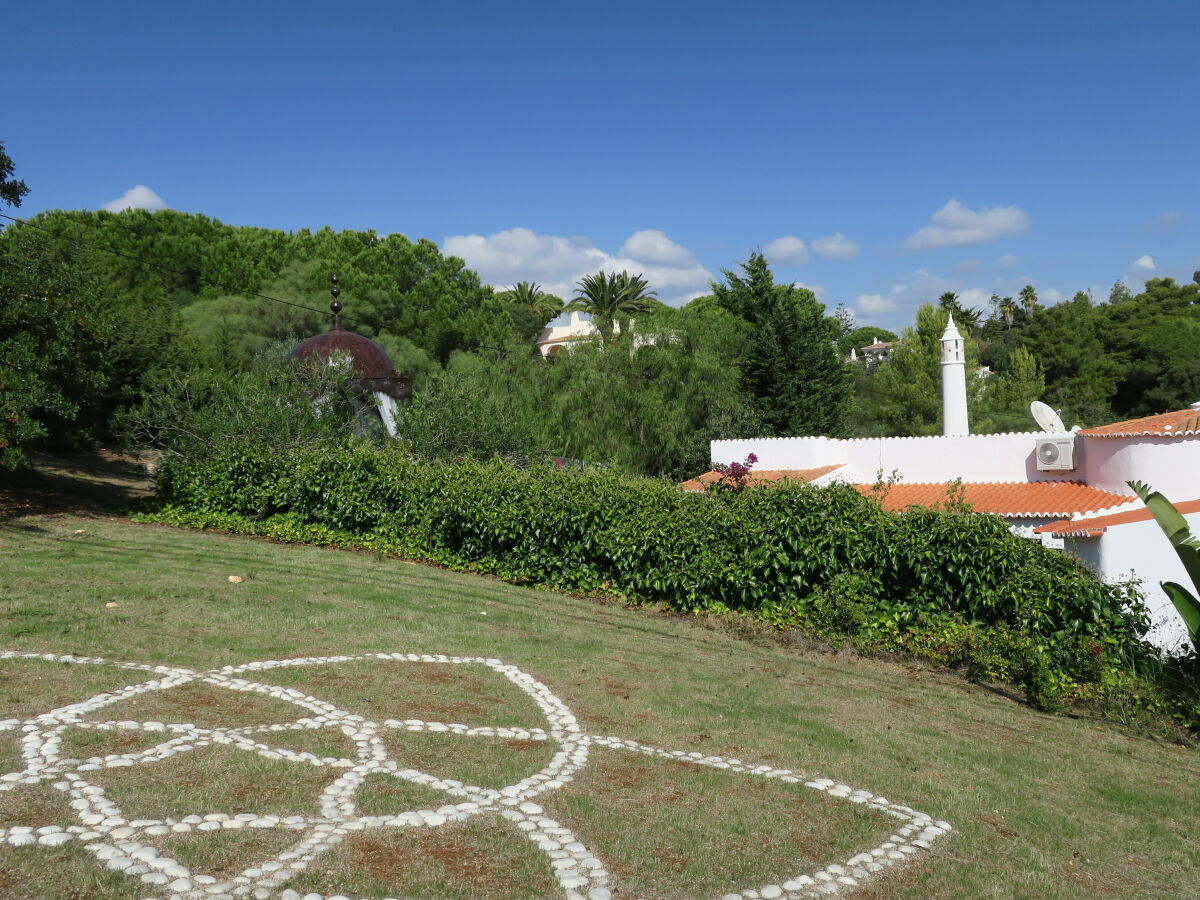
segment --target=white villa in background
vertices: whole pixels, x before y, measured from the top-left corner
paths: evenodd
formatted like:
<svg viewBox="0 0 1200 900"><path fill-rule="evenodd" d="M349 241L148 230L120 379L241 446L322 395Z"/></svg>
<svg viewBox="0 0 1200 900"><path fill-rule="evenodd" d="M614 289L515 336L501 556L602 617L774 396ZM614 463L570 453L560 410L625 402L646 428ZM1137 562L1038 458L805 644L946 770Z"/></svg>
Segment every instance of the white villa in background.
<svg viewBox="0 0 1200 900"><path fill-rule="evenodd" d="M901 341L877 342L856 349L851 347L849 362L861 362L867 366L872 367L882 362L887 362L890 358L894 349L900 345Z"/></svg>
<svg viewBox="0 0 1200 900"><path fill-rule="evenodd" d="M591 319L584 320L579 312L570 312L567 325L543 328L535 343L538 350L544 358L553 357L565 349L570 350L572 345L582 341L587 341L597 336L598 332ZM659 338L655 335L641 335L635 334L632 343L633 349L656 343ZM619 335L621 330L619 322L613 321L613 333Z"/></svg>
<svg viewBox="0 0 1200 900"><path fill-rule="evenodd" d="M578 312L570 312L567 325L551 326L544 327L537 338L536 345L543 358L548 358L557 354L572 343L592 338L598 333L590 320L583 320Z"/></svg>
<svg viewBox="0 0 1200 900"><path fill-rule="evenodd" d="M767 438L711 441L710 453L713 463L741 462L752 452L759 458L750 480L761 483L790 479L820 485L846 481L894 511L946 502L951 483L961 479L961 497L977 511L1003 516L1015 533L1067 550L1107 580L1140 579L1152 617L1151 642L1168 651L1177 651L1189 641L1182 619L1159 585L1163 581L1190 582L1177 554L1127 482L1143 481L1172 501L1197 533L1200 529L1200 402L1185 409L1084 430L971 435L967 419L961 339L951 320L942 339L944 430L943 436L851 439L816 437ZM700 490L720 476L710 472L682 484L685 489Z"/></svg>
<svg viewBox="0 0 1200 900"><path fill-rule="evenodd" d="M599 333L590 319L584 320L578 311L569 313L568 324L543 328L536 341L536 345L543 358L550 358L576 342L590 340ZM620 333L619 323L614 322L613 329L615 333Z"/></svg>

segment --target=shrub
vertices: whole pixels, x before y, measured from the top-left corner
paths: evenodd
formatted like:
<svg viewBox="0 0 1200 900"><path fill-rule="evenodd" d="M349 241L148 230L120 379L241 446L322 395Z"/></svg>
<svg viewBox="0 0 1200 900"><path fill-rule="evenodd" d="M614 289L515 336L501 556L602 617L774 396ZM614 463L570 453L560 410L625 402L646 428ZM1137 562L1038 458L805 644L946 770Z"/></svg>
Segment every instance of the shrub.
<svg viewBox="0 0 1200 900"><path fill-rule="evenodd" d="M515 468L502 462L417 463L396 443L377 449L363 442L313 444L282 452L236 441L199 454L166 458L159 471L159 519L296 540L347 544L436 561L514 581L576 591L601 591L686 612L738 612L777 624L855 640L865 648L911 652L1023 687L1032 702L1047 708L1087 693L1080 685L1116 683L1132 662L1154 658L1142 639L1148 624L1139 597L1130 585L1107 585L1066 556L1012 534L1001 519L958 509L887 511L849 486L786 485L757 491L687 494L666 481L631 477L600 469Z"/></svg>

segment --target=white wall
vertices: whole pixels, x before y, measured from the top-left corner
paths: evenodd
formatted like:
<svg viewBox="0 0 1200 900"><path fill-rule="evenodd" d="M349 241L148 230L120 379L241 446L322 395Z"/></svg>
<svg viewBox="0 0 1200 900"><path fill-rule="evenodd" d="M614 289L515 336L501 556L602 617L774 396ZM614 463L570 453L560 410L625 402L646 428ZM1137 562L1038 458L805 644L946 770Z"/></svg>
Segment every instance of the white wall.
<svg viewBox="0 0 1200 900"><path fill-rule="evenodd" d="M1160 586L1162 581L1175 581L1192 591L1192 584L1174 549L1155 521L1148 520L1109 527L1099 538L1067 539L1067 549L1110 582L1132 578L1140 579L1152 620L1152 628L1148 638L1156 645L1170 653L1189 646L1186 628L1174 606ZM1200 512L1184 516L1193 532L1200 533Z"/></svg>
<svg viewBox="0 0 1200 900"><path fill-rule="evenodd" d="M1144 481L1172 501L1200 500L1200 437L1165 438L1146 436L1123 438L1084 437L1076 442L1086 446L1083 474L1088 483L1096 487L1118 493L1133 494L1125 482L1133 480Z"/></svg>
<svg viewBox="0 0 1200 900"><path fill-rule="evenodd" d="M860 483L874 483L880 470L886 480L894 471L904 483L945 483L961 477L964 481L988 482L1062 481L1082 480L1083 471L1041 472L1036 468L1035 443L1041 437L1070 438L1070 433L1052 435L1040 432L991 435L943 436L841 440L821 437L769 438L711 441L710 448L711 461L718 463L742 462L751 451L758 456L757 469L804 469L841 463L842 467L827 478ZM1120 493L1130 495L1132 491L1125 487ZM1077 451L1084 441L1076 438Z"/></svg>

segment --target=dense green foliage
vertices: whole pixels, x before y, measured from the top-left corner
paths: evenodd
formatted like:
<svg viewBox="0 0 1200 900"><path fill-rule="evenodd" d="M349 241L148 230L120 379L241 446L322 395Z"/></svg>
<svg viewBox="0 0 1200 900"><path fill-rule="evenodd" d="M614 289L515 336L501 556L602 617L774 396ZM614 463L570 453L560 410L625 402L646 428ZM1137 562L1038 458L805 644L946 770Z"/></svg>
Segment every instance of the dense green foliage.
<svg viewBox="0 0 1200 900"><path fill-rule="evenodd" d="M714 298L723 309L749 323L749 338L744 355L738 361L743 385L769 435L836 435L842 432L852 399L852 376L836 345L842 328L836 319L824 316L824 309L811 291L790 285L776 285L764 255L755 252L740 266L742 274L724 271L724 283L713 283Z"/></svg>
<svg viewBox="0 0 1200 900"><path fill-rule="evenodd" d="M88 285L87 320L78 326L100 337L91 316L104 320L102 354L78 353L74 336L52 339L44 334L62 326L39 322L27 309L19 313L30 329L42 329L41 345L48 361L78 355L95 390L86 405L76 404L77 432L101 440L115 440L112 424L120 412L143 401L146 387L164 372L202 370L236 374L246 370L255 356L277 341L295 341L327 327L328 277L337 270L347 295L346 325L382 344L400 370L432 371L456 352L503 344L522 328L528 337L546 321L508 298L497 296L457 259L443 257L433 242L370 232L301 231L294 233L226 225L201 215L133 210L124 212L50 212L31 220L42 231L14 225L0 234L0 289L6 298L29 295L31 290L63 292L65 282ZM23 424L22 442L54 429L49 419L33 429ZM248 295L262 292L287 304Z"/></svg>
<svg viewBox="0 0 1200 900"><path fill-rule="evenodd" d="M0 245L0 353L0 467L15 467L25 462L25 449L39 438L50 437L67 444L73 439L81 409L94 403L105 386L112 368L101 351L111 336L111 324L100 303L98 282L74 248L33 230L9 229Z"/></svg>
<svg viewBox="0 0 1200 900"><path fill-rule="evenodd" d="M411 406L400 413L398 428L415 454L424 459L487 458L493 455L567 458L648 474L684 479L709 467L709 439L759 431L759 424L740 391L737 372L727 361L743 338L735 319L717 309L640 319L615 346L600 339L582 342L546 361L518 344L505 351L455 355L444 371L423 380Z"/></svg>
<svg viewBox="0 0 1200 900"><path fill-rule="evenodd" d="M1002 520L953 508L892 514L846 485L820 489L802 485L718 495L685 494L665 481L631 478L612 471L535 466L520 470L501 462L417 463L396 444L377 451L363 443L280 452L228 441L208 454L165 459L158 477L164 520L267 534L284 539L340 542L429 559L514 580L573 590L615 592L635 601L660 602L680 611L736 611L784 626L855 635L874 646L936 655L939 635L956 662L975 664L986 676L1021 684L1039 704L1096 692L1127 677L1129 664L1151 652L1140 641L1147 625L1139 600L1128 585L1106 586L1071 559L1011 534Z"/></svg>
<svg viewBox="0 0 1200 900"><path fill-rule="evenodd" d="M985 320L978 310L964 309L954 294L942 295L938 308L952 313L967 334L970 360L991 370L981 375L971 409L972 430L979 433L1032 428L1027 403L1040 398L1059 411L1067 425L1090 426L1182 408L1200 396L1200 358L1193 350L1200 342L1200 281L1182 285L1167 277L1148 281L1137 295L1122 283L1115 285L1107 301L1099 304L1086 292L1077 292L1072 299L1045 308L1030 285L1016 298L993 296L991 313ZM907 330L903 339L919 344L914 350L892 354L901 366L889 373L887 365L857 372L856 406L851 431L860 435L937 433L931 349L940 335L926 312L918 311L916 328Z"/></svg>
<svg viewBox="0 0 1200 900"><path fill-rule="evenodd" d="M144 401L123 414L124 429L139 446L155 448L169 455L205 456L226 445L252 444L276 453L288 453L294 448L340 440L369 424L367 435L383 440L383 426L378 417L363 414L374 407L353 388L347 370L310 359L298 362L286 360L287 345L278 345L261 354L246 371L234 374L202 369L158 371L148 378Z"/></svg>
<svg viewBox="0 0 1200 900"><path fill-rule="evenodd" d="M913 435L941 434L942 429L942 384L940 340L946 328L949 313L946 308L925 304L917 311L916 326L904 330L900 343L893 351L889 360L859 374L854 433L864 436ZM987 430L980 425L986 414L987 384L975 373L979 354L978 343L968 334L964 334L967 369L967 400L972 431Z"/></svg>
<svg viewBox="0 0 1200 900"><path fill-rule="evenodd" d="M3 142L0 142L0 201L15 207L20 207L22 198L30 191L28 187L22 180L18 180L12 177L15 170L15 164L5 151Z"/></svg>
<svg viewBox="0 0 1200 900"><path fill-rule="evenodd" d="M0 232L0 296L6 297L5 368L5 466L19 463L27 446L122 440L117 426L161 384L199 372L239 377L269 348L289 345L326 327L327 276L337 270L345 289L347 326L379 342L399 369L417 374L416 401L405 432L422 458L559 455L645 474L693 475L707 467L706 443L712 438L812 434L843 436L930 434L940 431L940 376L936 346L948 311L966 331L969 360L985 367L968 382L973 432L1032 428L1027 404L1038 398L1059 409L1068 424L1093 425L1182 406L1199 396L1200 286L1156 278L1138 295L1119 284L1104 304L1081 292L1070 301L1044 308L1031 287L1014 297L995 297L987 318L949 293L919 313L888 364L847 365L849 348L896 336L874 327L856 328L845 306L828 315L809 290L776 283L762 254L755 254L680 311L658 304L642 275L597 273L581 279L573 307L593 311L600 334L631 336L613 343L614 356L590 346L546 364L532 355L532 343L563 302L524 282L497 294L456 259L443 257L431 241L327 229L293 232L229 226L197 214L131 212L51 212L33 220L48 231L36 240L20 225Z"/></svg>
<svg viewBox="0 0 1200 900"><path fill-rule="evenodd" d="M656 293L648 289L648 284L643 277L626 272L612 273L601 271L581 278L575 296L564 308L569 312L579 311L590 315L596 329L603 341L608 342L612 340L614 329L627 334L632 317L649 313L657 304Z"/></svg>

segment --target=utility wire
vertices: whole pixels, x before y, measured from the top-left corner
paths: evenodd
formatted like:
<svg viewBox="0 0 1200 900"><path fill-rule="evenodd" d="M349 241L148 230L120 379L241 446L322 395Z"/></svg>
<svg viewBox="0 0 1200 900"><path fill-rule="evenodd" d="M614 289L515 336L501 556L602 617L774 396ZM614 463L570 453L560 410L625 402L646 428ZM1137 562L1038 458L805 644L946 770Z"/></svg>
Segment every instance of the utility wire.
<svg viewBox="0 0 1200 900"><path fill-rule="evenodd" d="M199 281L209 285L220 287L233 294L264 299L324 315L324 311L257 292L241 289L216 280L198 277ZM191 278L191 273L169 267L129 254L106 247L96 245L87 247L130 260L169 273ZM59 239L69 241L84 247L83 242L53 231L45 227L26 220L0 213L0 217L22 225L42 231Z"/></svg>

